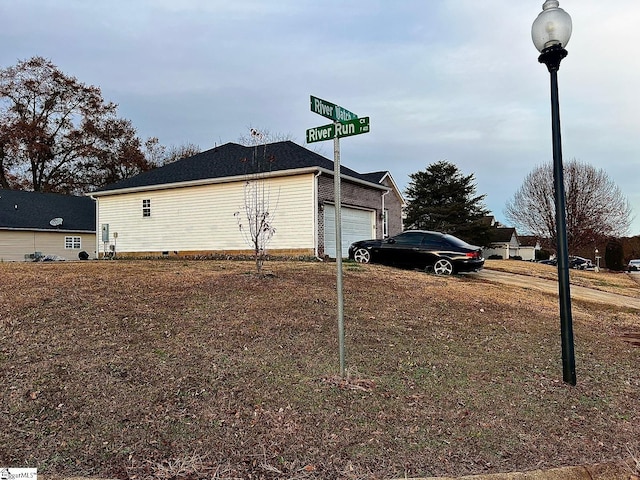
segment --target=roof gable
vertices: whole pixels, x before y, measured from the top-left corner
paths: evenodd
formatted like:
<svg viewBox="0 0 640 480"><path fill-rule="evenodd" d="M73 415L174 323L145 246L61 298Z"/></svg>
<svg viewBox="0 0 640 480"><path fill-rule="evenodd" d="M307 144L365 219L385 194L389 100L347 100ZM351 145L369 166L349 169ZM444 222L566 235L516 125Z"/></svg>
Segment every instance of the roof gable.
<svg viewBox="0 0 640 480"><path fill-rule="evenodd" d="M62 231L80 231L95 232L95 202L91 198L57 194L14 190L0 189L0 229L16 229ZM62 226L52 226L50 222L55 218L62 218Z"/></svg>
<svg viewBox="0 0 640 480"><path fill-rule="evenodd" d="M260 173L311 168L320 168L333 171L335 162L290 141L283 141L254 147L245 146L233 143L228 143L172 163L101 188L95 193L126 189L156 186L203 180L250 175ZM358 180L378 184L381 177L376 182L377 174L361 174L341 165L341 174Z"/></svg>
<svg viewBox="0 0 640 480"><path fill-rule="evenodd" d="M518 237L520 244L520 246L531 246L536 247L540 245L540 242L538 237L530 235L519 235Z"/></svg>
<svg viewBox="0 0 640 480"><path fill-rule="evenodd" d="M515 228L498 227L493 229L489 230L490 235L490 239L492 243L506 243L510 242L516 233Z"/></svg>

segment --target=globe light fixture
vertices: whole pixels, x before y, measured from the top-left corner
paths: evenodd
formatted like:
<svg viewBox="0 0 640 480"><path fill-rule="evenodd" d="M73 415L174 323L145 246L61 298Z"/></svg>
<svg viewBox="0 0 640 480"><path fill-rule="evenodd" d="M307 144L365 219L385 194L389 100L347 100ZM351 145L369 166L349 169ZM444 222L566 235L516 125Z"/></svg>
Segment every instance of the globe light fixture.
<svg viewBox="0 0 640 480"><path fill-rule="evenodd" d="M543 10L535 20L532 26L532 39L535 46L540 53L538 60L546 65L550 73L551 89L551 102L554 190L556 214L556 241L561 329L562 356L563 368L563 381L576 386L575 360L569 277L569 265L566 223L566 204L562 156L557 72L561 61L568 55L565 47L571 37L572 29L572 22L570 17L564 10L560 8L558 0L546 0L543 5Z"/></svg>
<svg viewBox="0 0 640 480"><path fill-rule="evenodd" d="M572 23L571 18L561 7L560 9L558 0L547 0L543 5L543 10L537 17L532 26L532 41L540 53L547 48L557 45L563 48L567 45L572 33Z"/></svg>

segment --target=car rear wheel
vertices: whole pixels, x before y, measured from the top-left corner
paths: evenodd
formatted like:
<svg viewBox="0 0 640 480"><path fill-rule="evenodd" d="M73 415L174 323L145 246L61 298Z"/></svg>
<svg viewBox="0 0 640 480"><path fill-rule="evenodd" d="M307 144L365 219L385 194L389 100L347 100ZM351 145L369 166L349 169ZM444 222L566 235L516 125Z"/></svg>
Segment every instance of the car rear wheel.
<svg viewBox="0 0 640 480"><path fill-rule="evenodd" d="M370 251L365 248L357 248L354 253L354 258L356 262L360 263L364 263L368 264L371 260L371 256Z"/></svg>
<svg viewBox="0 0 640 480"><path fill-rule="evenodd" d="M453 265L451 261L443 258L436 261L433 267L433 270L436 275L453 275Z"/></svg>

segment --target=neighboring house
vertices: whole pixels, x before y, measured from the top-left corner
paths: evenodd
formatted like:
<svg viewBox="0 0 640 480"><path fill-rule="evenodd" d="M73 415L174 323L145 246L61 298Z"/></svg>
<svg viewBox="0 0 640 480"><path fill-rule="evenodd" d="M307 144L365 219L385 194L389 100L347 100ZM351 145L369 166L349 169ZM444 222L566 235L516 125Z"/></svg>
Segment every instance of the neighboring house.
<svg viewBox="0 0 640 480"><path fill-rule="evenodd" d="M485 248L484 253L485 258L489 258L492 256L499 256L504 259L519 257L523 260L535 260L535 250L540 248L539 244L535 243L532 246L530 240L536 237L518 237L517 233L515 228L497 227L490 230L490 236L491 240L488 247ZM526 242L521 241L526 238Z"/></svg>
<svg viewBox="0 0 640 480"><path fill-rule="evenodd" d="M540 240L537 236L527 235L519 235L518 238L521 247L529 247L533 248L534 252L542 249Z"/></svg>
<svg viewBox="0 0 640 480"><path fill-rule="evenodd" d="M114 250L120 255L128 256L159 255L234 254L249 253L251 249L240 231L236 214L244 215L246 186L248 182L261 182L261 188L269 198L269 214L276 232L268 246L268 253L276 255L335 256L335 209L333 172L334 162L288 140L255 148L229 143L105 187L90 194L97 202L97 225L102 229L97 249L103 252ZM342 224L342 252L345 257L352 241L397 234L402 231L402 210L404 200L389 172L359 173L341 166ZM268 164L267 171L255 163Z"/></svg>
<svg viewBox="0 0 640 480"><path fill-rule="evenodd" d="M81 251L87 252L90 257L95 257L96 238L95 233L95 202L89 198L47 193L0 189L0 261L30 261L41 256L54 255L69 260L77 260Z"/></svg>

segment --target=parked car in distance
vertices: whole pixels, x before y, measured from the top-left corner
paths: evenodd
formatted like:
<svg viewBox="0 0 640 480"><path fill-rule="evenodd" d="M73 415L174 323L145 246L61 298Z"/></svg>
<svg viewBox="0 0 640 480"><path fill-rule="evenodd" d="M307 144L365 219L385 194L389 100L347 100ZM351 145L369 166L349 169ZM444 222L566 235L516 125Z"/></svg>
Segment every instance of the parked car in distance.
<svg viewBox="0 0 640 480"><path fill-rule="evenodd" d="M640 259L632 259L634 260L630 260L628 265L627 267L627 271L631 272L632 271L640 271Z"/></svg>
<svg viewBox="0 0 640 480"><path fill-rule="evenodd" d="M548 265L555 266L557 266L557 259L553 258L555 259L549 259L541 260L537 263Z"/></svg>
<svg viewBox="0 0 640 480"><path fill-rule="evenodd" d="M455 273L477 271L483 268L484 260L481 248L470 244L452 235L436 232L417 230L410 230L384 240L376 239L359 241L352 244L349 248L349 258L360 263L377 263L402 267L418 268L433 272L439 275L450 275Z"/></svg>
<svg viewBox="0 0 640 480"><path fill-rule="evenodd" d="M570 268L578 269L583 270L594 269L595 267L591 260L582 257L574 256L570 256L569 259L569 264Z"/></svg>

